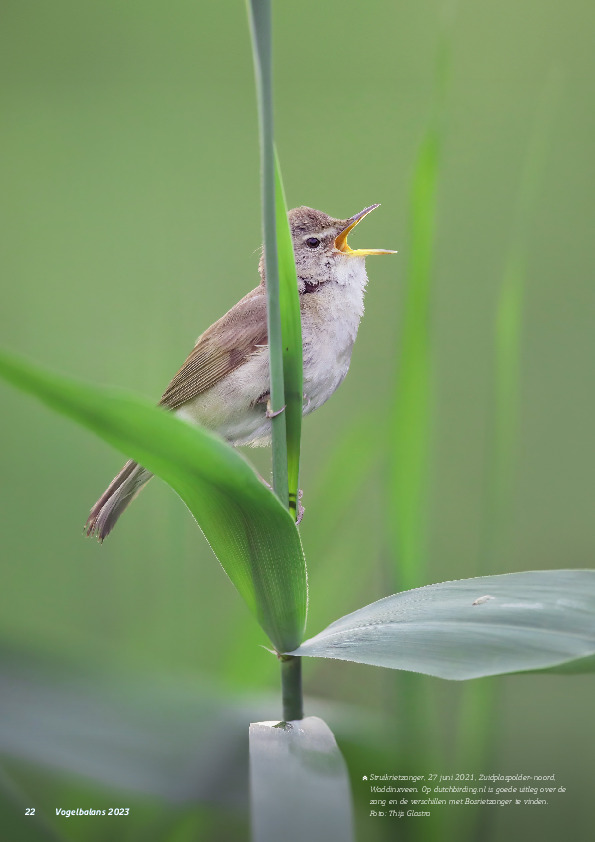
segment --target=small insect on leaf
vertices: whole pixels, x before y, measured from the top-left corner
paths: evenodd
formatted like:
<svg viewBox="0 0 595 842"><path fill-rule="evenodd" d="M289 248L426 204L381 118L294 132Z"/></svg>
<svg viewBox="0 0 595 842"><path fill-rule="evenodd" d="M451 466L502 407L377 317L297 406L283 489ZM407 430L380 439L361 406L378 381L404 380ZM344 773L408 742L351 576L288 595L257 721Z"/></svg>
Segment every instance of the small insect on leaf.
<svg viewBox="0 0 595 842"><path fill-rule="evenodd" d="M490 595L487 595L479 597L471 604L475 606L483 604L488 601L494 599L495 599L495 597Z"/></svg>

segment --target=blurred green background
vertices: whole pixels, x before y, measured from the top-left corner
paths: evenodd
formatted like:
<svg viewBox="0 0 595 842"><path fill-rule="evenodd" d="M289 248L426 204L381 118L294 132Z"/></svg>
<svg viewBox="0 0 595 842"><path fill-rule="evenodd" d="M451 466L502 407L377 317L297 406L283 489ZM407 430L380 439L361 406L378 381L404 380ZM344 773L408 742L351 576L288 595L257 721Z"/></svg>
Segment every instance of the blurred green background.
<svg viewBox="0 0 595 842"><path fill-rule="evenodd" d="M387 3L380 0L317 3L275 4L277 139L289 205L306 204L344 218L377 201L383 204L358 230L353 245L400 249L397 257L369 260L367 306L349 376L337 395L304 424L302 483L307 513L301 530L311 578L309 632L391 591L384 427L394 388L408 251L409 195L417 151L430 117L438 44L445 31L452 57L445 101L431 321L432 372L431 463L426 530L427 564L417 585L478 574L493 395L494 322L527 153L545 94L549 119L545 164L523 242L527 264L521 352L520 427L514 475L498 562L485 573L593 565L595 291L592 264L595 53L592 48L593 6L584 2ZM157 399L202 331L256 284L260 231L259 157L252 63L244 3L139 2L91 4L5 0L1 32L3 262L1 322L2 345L75 376L123 387ZM62 839L245 839L242 793L222 770L216 787L206 787L210 756L221 759L207 724L228 705L240 744L247 721L279 716L277 663L259 644L266 643L181 502L158 480L150 484L103 547L80 537L88 510L124 460L97 439L2 384L0 650L4 700L5 798L44 811ZM593 773L592 677L515 676L496 680L499 721L488 771L555 775L567 789L553 807L484 813L483 839L560 838L572 823L576 838L587 838ZM320 700L306 709L327 718L348 758L356 795L364 803L360 776L371 771L401 771L398 746L361 731L400 719L399 683L385 672L353 663L306 662L306 692ZM440 752L444 772L472 770L453 768L462 686L420 678L434 702L426 737ZM131 817L107 820L55 819L55 807L131 806ZM171 785L138 783L149 735L164 742L156 753ZM360 813L361 838L394 838L398 827L373 823ZM109 740L123 751L121 775L105 788L115 756ZM269 452L248 452L261 471L268 471ZM84 765L105 748L103 773ZM98 727L91 700L101 706L105 732ZM207 765L197 771L190 752L192 745Z"/></svg>

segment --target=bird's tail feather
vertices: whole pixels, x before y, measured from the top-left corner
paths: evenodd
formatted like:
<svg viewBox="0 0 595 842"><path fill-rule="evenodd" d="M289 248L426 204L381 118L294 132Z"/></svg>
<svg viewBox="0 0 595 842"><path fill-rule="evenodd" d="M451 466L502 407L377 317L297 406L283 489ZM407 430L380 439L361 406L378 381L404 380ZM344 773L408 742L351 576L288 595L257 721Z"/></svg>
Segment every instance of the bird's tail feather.
<svg viewBox="0 0 595 842"><path fill-rule="evenodd" d="M130 459L125 465L93 507L87 520L85 527L87 536L96 536L101 543L111 531L122 513L146 483L154 475Z"/></svg>

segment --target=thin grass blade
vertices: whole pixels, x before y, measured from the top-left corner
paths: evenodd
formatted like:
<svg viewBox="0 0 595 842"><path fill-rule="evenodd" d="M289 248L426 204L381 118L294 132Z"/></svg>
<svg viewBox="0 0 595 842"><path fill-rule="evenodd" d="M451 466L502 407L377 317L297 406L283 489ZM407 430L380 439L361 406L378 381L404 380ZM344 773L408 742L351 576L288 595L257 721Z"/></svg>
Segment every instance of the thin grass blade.
<svg viewBox="0 0 595 842"><path fill-rule="evenodd" d="M553 118L559 94L560 79L553 74L547 82L537 107L520 177L510 241L505 259L494 324L494 355L493 388L487 445L486 476L480 546L477 564L477 573L496 569L507 555L514 504L521 405L523 324L523 301L526 287L528 230L535 213L535 206L542 181ZM456 759L457 768L489 768L496 758L500 714L499 687L496 683L475 683L466 687L460 702ZM472 808L460 817L457 836L472 839L479 814ZM580 670L580 662L569 662L568 669Z"/></svg>
<svg viewBox="0 0 595 842"><path fill-rule="evenodd" d="M292 515L297 518L299 481L301 433L303 409L303 358L300 307L294 252L280 167L277 155L275 155L277 248L279 264L279 291L283 344L283 362L288 473L289 504Z"/></svg>
<svg viewBox="0 0 595 842"><path fill-rule="evenodd" d="M394 577L399 588L411 588L420 582L424 565L427 512L426 502L430 444L431 388L430 306L432 287L434 248L437 207L437 191L442 137L440 117L445 85L448 53L444 44L437 56L434 113L430 125L420 146L413 178L410 203L410 245L399 361L390 431L390 474L388 488L394 564Z"/></svg>
<svg viewBox="0 0 595 842"><path fill-rule="evenodd" d="M399 353L399 363L393 390L393 407L390 417L387 535L392 557L391 577L396 590L412 588L426 581L427 539L429 532L429 477L431 460L433 399L432 392L433 365L431 343L431 305L433 286L438 187L443 137L443 111L449 73L450 38L448 26L441 36L436 54L433 97L429 123L419 148L411 185L409 217L409 251L405 281L405 296ZM428 722L436 719L431 688L416 676L405 673L398 676L396 690L403 711L398 724L398 745L406 763L424 762L429 766L440 766L444 762L439 756L440 744L432 738ZM437 838L433 821L429 826L414 825L411 838Z"/></svg>
<svg viewBox="0 0 595 842"><path fill-rule="evenodd" d="M553 117L559 95L560 79L552 74L544 89L536 113L520 176L510 241L505 260L494 327L494 382L488 454L482 541L478 562L478 572L482 573L495 567L506 552L507 528L514 495L514 480L520 412L521 366L523 303L526 275L528 230L535 211L539 188L542 183Z"/></svg>

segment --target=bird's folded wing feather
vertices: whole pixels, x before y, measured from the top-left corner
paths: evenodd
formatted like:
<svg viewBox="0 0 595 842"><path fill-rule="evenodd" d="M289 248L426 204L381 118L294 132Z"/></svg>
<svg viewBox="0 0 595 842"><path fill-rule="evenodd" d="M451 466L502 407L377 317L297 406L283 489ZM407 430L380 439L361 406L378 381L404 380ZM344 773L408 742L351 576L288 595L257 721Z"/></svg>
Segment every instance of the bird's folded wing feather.
<svg viewBox="0 0 595 842"><path fill-rule="evenodd" d="M204 392L236 368L244 363L247 357L268 344L266 295L263 287L258 287L246 296L233 308L199 337L194 348L179 371L172 380L161 398L160 405L173 410Z"/></svg>

